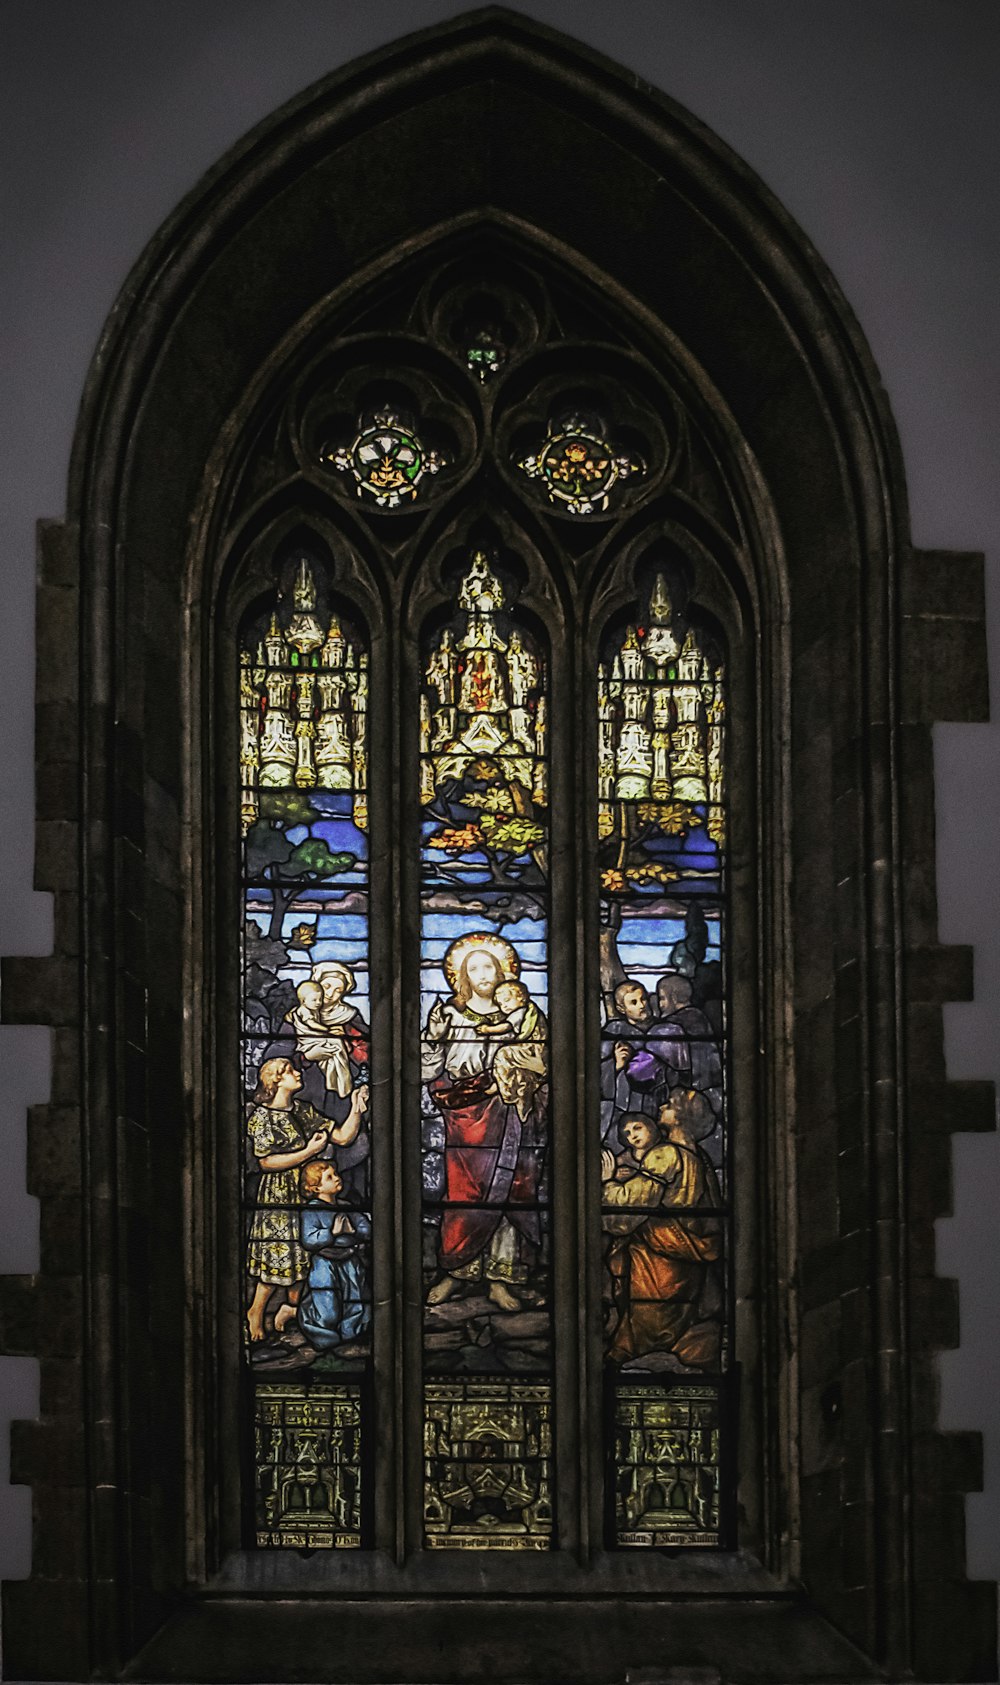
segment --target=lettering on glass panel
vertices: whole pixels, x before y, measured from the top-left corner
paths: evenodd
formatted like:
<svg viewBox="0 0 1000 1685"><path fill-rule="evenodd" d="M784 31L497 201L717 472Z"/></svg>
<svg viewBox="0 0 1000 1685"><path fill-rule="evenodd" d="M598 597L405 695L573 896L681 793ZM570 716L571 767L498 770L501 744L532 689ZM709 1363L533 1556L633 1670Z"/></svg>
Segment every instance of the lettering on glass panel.
<svg viewBox="0 0 1000 1685"><path fill-rule="evenodd" d="M370 1140L369 1133L367 655L360 632L330 606L325 569L303 552L286 563L276 596L245 629L240 652L240 745L243 882L241 1071L246 1117L242 1184L245 1245L245 1351L256 1399L258 1544L354 1547L361 1543L363 1383L370 1370L372 1337Z"/></svg>
<svg viewBox="0 0 1000 1685"><path fill-rule="evenodd" d="M601 1077L600 1128L605 1346L614 1391L614 1541L620 1546L720 1543L717 1498L709 1499L707 1466L717 1492L719 1413L727 1361L726 1265L728 1234L724 990L724 693L721 657L711 640L677 614L662 574L641 606L605 638L598 674L598 820L601 891ZM649 1423L693 1411L695 1397L702 1401L684 1477L651 1476ZM693 1377L706 1383L694 1392L681 1384Z"/></svg>
<svg viewBox="0 0 1000 1685"><path fill-rule="evenodd" d="M424 1438L424 1513L426 1546L433 1549L549 1549L552 1529L552 1449L550 1388L547 1384L465 1380L427 1383L425 1395Z"/></svg>
<svg viewBox="0 0 1000 1685"><path fill-rule="evenodd" d="M255 1403L257 1545L305 1549L358 1548L362 1543L361 1440L361 1410L356 1391L345 1385L258 1385Z"/></svg>
<svg viewBox="0 0 1000 1685"><path fill-rule="evenodd" d="M536 1548L552 1536L547 1480L537 1468L540 1428L527 1432L526 1392L511 1391L512 1377L531 1379L532 1410L543 1411L547 1441L551 1354L548 1194L548 851L545 662L537 641L509 610L507 591L490 559L477 551L465 568L452 618L425 643L420 711L421 889L421 1112L423 1209L425 1423L444 1431L431 1403L460 1394L431 1384L432 1376L473 1375L510 1401L502 1462L509 1473L500 1498L493 1451L465 1452L443 1472L425 1471L426 1543L464 1548ZM468 1499L448 1501L460 1465L470 1480Z"/></svg>

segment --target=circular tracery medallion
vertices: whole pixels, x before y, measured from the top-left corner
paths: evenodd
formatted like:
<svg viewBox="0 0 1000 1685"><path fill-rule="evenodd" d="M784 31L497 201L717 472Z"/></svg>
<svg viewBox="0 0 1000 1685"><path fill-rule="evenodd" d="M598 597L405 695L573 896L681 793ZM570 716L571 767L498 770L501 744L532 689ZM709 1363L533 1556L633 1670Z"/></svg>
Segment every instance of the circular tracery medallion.
<svg viewBox="0 0 1000 1685"><path fill-rule="evenodd" d="M586 515L607 510L612 487L634 474L641 472L642 464L630 455L616 451L608 440L581 419L573 417L556 426L538 452L523 459L518 465L528 477L542 480L550 501L564 504L569 512Z"/></svg>
<svg viewBox="0 0 1000 1685"><path fill-rule="evenodd" d="M370 495L379 507L393 508L416 497L424 476L436 474L445 464L441 455L426 448L416 434L393 413L385 412L375 418L373 425L361 431L350 447L322 452L322 458L340 471L353 473L359 496Z"/></svg>

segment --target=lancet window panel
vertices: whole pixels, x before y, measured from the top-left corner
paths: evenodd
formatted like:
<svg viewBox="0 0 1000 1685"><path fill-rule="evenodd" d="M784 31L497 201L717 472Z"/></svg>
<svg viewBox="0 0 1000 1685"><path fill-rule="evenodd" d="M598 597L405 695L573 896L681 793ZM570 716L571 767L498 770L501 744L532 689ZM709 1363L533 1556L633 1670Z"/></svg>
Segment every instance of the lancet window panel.
<svg viewBox="0 0 1000 1685"><path fill-rule="evenodd" d="M602 643L597 681L601 1017L601 1220L604 1273L609 1542L619 1547L720 1545L728 1541L729 1494L720 1492L720 1477L733 1458L735 1423L729 1395L732 1363L730 1150L727 1108L727 941L726 898L725 678L720 643L691 624L664 572L660 571Z"/></svg>
<svg viewBox="0 0 1000 1685"><path fill-rule="evenodd" d="M553 1357L550 1194L549 871L547 675L545 654L510 604L512 592L484 551L476 551L462 575L451 620L424 641L420 717L421 883L420 1005L424 1399L424 1540L427 1548L545 1549L553 1535L552 1389Z"/></svg>
<svg viewBox="0 0 1000 1685"><path fill-rule="evenodd" d="M358 1548L371 1542L372 1229L373 1195L368 1121L370 1042L368 651L360 628L331 607L328 577L321 560L301 548L285 559L279 584L244 622L239 646L240 806L242 838L240 1079L246 1118L242 1171L245 1260L245 1408L253 1414L255 1537L258 1546Z"/></svg>

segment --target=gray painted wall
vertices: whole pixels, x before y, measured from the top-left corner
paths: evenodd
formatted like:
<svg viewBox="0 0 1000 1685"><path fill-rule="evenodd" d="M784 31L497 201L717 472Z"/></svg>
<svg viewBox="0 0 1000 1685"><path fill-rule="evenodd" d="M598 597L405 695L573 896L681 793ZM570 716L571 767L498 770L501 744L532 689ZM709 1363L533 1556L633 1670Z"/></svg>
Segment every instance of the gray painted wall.
<svg viewBox="0 0 1000 1685"><path fill-rule="evenodd" d="M996 725L936 727L941 939L976 944L976 1001L946 1008L950 1075L1000 1078L996 1028L1000 985L1000 579L1000 476L996 457L1000 426L1000 194L1000 7L992 0L520 0L521 10L598 48L685 104L749 162L800 223L839 280L869 339L900 426L917 544L986 550ZM466 9L447 0L88 0L4 0L0 8L0 368L0 559L3 611L0 952L45 954L51 939L49 896L32 892L34 519L62 514L68 456L80 392L101 326L132 262L177 201L242 133L301 88L351 58ZM968 1499L969 1571L975 1576L1000 1577L1000 1138L956 1137L954 1216L939 1225L939 1272L961 1278L963 1346L942 1359L943 1425L986 1433L986 1492ZM37 1262L37 1208L24 1191L24 1107L46 1098L46 1031L0 1027L0 1271L31 1271ZM29 1567L29 1493L3 1487L0 1502L0 1578L24 1575ZM7 1420L38 1408L33 1363L0 1360L0 1481L5 1477Z"/></svg>

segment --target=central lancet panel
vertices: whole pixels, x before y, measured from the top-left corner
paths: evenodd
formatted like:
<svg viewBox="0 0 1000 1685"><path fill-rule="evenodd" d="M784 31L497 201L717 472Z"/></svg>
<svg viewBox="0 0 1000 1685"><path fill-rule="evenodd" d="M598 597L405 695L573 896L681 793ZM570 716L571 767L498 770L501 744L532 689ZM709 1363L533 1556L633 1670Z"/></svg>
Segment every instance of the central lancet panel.
<svg viewBox="0 0 1000 1685"><path fill-rule="evenodd" d="M548 965L549 861L546 734L547 678L545 651L512 604L513 592L494 559L479 550L463 566L449 618L423 639L420 709L421 897L421 1109L424 1330L424 1542L431 1549L548 1549L553 1538L552 1351L550 1274Z"/></svg>

